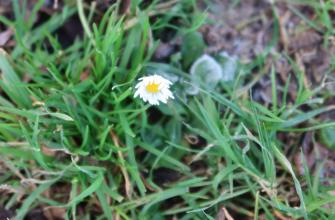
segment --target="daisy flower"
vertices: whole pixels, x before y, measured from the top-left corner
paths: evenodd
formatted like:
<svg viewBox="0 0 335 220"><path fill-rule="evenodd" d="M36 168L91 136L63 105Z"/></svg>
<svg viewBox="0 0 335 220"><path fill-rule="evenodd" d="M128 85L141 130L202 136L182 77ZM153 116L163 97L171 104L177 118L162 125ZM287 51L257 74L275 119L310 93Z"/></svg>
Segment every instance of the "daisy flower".
<svg viewBox="0 0 335 220"><path fill-rule="evenodd" d="M135 99L138 95L144 102L147 102L152 105L159 105L159 101L166 104L169 98L174 99L174 97L171 91L170 92L170 87L173 83L159 75L155 75L143 77L139 79L139 81L135 87L136 91L134 95Z"/></svg>

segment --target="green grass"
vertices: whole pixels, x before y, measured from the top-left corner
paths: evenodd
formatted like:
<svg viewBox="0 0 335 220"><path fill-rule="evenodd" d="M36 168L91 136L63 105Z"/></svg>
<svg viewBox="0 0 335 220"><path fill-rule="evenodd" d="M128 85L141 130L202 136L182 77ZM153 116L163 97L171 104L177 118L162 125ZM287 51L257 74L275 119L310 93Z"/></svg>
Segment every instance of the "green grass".
<svg viewBox="0 0 335 220"><path fill-rule="evenodd" d="M293 66L292 76L298 80L297 96L293 103L288 101L289 80L285 86L277 85L276 67L266 68L266 57L277 56L270 51L279 43L279 21L275 15L273 23L274 33L268 48L248 65L240 65L240 74L232 85L225 85L214 91L201 90L198 96L186 96L185 90L189 85L188 69L182 66L188 58L180 57L173 63L156 63L151 59L161 35L168 29L181 37L196 31L206 20L205 14L196 9L196 1L182 0L170 5L156 1L145 7L138 1L132 1L128 17L119 15L117 5L111 6L103 15L98 23L94 22L96 11L81 0L68 1L61 12L55 13L43 24L37 27L33 25L43 1L38 1L27 21L24 16L25 9L13 0L14 21L0 16L0 22L15 30L15 47L9 51L0 50L0 78L0 159L3 172L0 177L0 188L5 190L0 200L1 206L15 211L17 219L22 219L34 208L58 207L66 210L66 219L168 219L174 216L178 219L214 219L224 205L232 214L257 219L262 215L267 219L278 219L276 213L296 219L332 219L335 215L334 209L325 206L334 206L335 199L331 194L335 185L326 186L319 177L322 167L320 162L317 173L311 173L305 160L305 155L300 153L306 175L300 177L292 160L292 153L302 152L298 138L290 146L277 137L281 134L299 138L305 131L314 131L335 126L335 122L324 122L319 116L335 109L333 105L325 106L321 102L328 96L321 84L312 90L304 84L304 75L292 58L283 53L283 57ZM137 78L152 73L162 71L180 78L172 88L176 99L155 109L134 98L134 88ZM335 5L329 1L321 5L312 1L298 1L289 5L292 12L306 20L306 25L316 29L326 36L334 35L330 12ZM54 31L61 27L74 13L78 15L84 30L84 37L75 41L70 47L63 49ZM251 81L264 73L271 77L272 107L268 109L250 98ZM158 172L166 173L159 168L173 169L173 181L162 185L154 181ZM295 8L300 4L310 4L318 15L313 21L304 16ZM195 147L186 140L187 135L199 136L204 140L201 146ZM53 193L52 189L66 185L66 193ZM328 70L330 79L335 65ZM198 163L205 165L199 169L195 168ZM302 111L302 106L308 107L309 111ZM84 73L89 75L83 80Z"/></svg>

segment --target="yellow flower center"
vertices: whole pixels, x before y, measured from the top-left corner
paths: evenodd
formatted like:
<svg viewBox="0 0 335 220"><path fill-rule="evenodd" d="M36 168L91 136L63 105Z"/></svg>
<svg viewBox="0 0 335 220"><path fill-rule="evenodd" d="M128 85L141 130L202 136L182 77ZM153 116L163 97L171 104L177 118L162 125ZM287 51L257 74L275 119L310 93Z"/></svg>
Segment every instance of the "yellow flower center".
<svg viewBox="0 0 335 220"><path fill-rule="evenodd" d="M147 92L154 93L158 93L159 91L159 85L161 84L157 83L159 84L155 83L149 83L146 87Z"/></svg>

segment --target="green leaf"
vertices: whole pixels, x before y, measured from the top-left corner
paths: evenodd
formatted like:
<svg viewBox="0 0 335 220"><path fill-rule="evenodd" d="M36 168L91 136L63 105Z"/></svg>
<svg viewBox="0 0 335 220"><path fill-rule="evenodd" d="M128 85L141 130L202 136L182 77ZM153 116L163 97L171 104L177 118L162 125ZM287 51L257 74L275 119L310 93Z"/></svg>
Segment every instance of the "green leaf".
<svg viewBox="0 0 335 220"><path fill-rule="evenodd" d="M57 113L47 113L51 116L53 116L60 119L67 121L73 121L75 120L71 117L65 114L56 112Z"/></svg>
<svg viewBox="0 0 335 220"><path fill-rule="evenodd" d="M72 206L77 204L82 201L82 200L88 196L89 196L93 193L98 190L101 185L103 181L103 175L100 173L95 181L88 187L78 195L73 198L67 205L68 206Z"/></svg>
<svg viewBox="0 0 335 220"><path fill-rule="evenodd" d="M198 58L204 53L205 45L204 41L201 34L197 32L190 32L183 37L182 44L181 53L182 51L183 65L186 69L187 68Z"/></svg>
<svg viewBox="0 0 335 220"><path fill-rule="evenodd" d="M24 201L21 207L17 211L16 219L23 219L24 217L31 207L31 206L36 200L42 192L43 192L47 189L52 185L54 181L50 182L43 184L39 186L31 192L31 193Z"/></svg>
<svg viewBox="0 0 335 220"><path fill-rule="evenodd" d="M29 97L28 91L26 89L24 84L19 78L8 61L6 57L6 53L2 50L0 52L0 67L2 74L0 81L0 88L4 90L6 94L10 97L12 101L21 107L30 107L31 105L31 101Z"/></svg>
<svg viewBox="0 0 335 220"><path fill-rule="evenodd" d="M330 148L331 148L335 150L335 128L334 126L332 127L327 127L320 130L320 135L322 143L323 143Z"/></svg>

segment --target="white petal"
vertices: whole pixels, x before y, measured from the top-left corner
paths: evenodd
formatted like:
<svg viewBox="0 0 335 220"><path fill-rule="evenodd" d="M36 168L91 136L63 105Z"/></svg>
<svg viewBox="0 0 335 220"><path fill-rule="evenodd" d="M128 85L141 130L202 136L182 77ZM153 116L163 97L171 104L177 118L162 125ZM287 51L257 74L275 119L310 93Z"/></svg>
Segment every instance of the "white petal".
<svg viewBox="0 0 335 220"><path fill-rule="evenodd" d="M171 91L170 90L170 85L172 85L172 82L159 75L156 74L154 75L140 78L139 81L135 87L136 91L135 92L134 97L138 97L138 96L145 102L147 102L152 105L158 105L160 101L161 102L166 104L169 98L173 99L174 97ZM158 84L159 84L159 88L158 86L159 92L157 93L151 93L146 90L146 86L149 84L153 84L151 83Z"/></svg>

